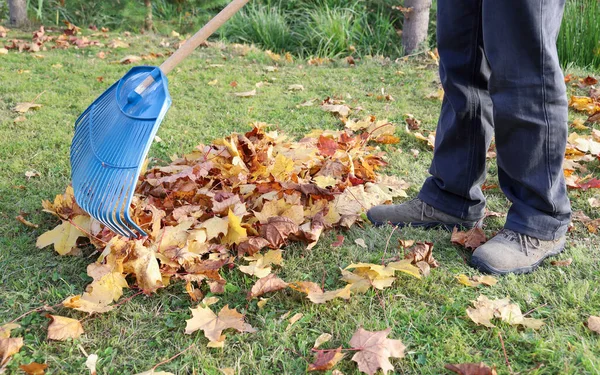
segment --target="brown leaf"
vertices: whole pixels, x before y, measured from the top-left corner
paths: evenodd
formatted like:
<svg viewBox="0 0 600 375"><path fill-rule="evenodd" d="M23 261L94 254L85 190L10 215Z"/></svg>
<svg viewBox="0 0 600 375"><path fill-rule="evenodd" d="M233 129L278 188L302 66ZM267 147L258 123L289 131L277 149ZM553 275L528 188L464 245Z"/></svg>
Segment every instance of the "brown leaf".
<svg viewBox="0 0 600 375"><path fill-rule="evenodd" d="M32 362L32 363L24 365L20 365L19 368L25 372L30 375L44 375L47 368L47 364L42 364L34 362Z"/></svg>
<svg viewBox="0 0 600 375"><path fill-rule="evenodd" d="M268 241L262 237L248 237L245 241L241 242L237 247L238 252L238 256L248 255L251 256L263 249L265 247L269 245L269 241Z"/></svg>
<svg viewBox="0 0 600 375"><path fill-rule="evenodd" d="M252 288L248 295L248 300L262 295L266 293L275 291L280 290L285 288L289 285L274 274L270 274L265 277L258 280Z"/></svg>
<svg viewBox="0 0 600 375"><path fill-rule="evenodd" d="M333 156L337 150L339 146L338 142L337 142L333 139L332 138L321 135L318 140L317 147L322 155L329 156Z"/></svg>
<svg viewBox="0 0 600 375"><path fill-rule="evenodd" d="M192 318L186 320L186 326L185 333L190 334L198 330L203 330L206 337L212 342L217 342L221 341L221 334L225 329L232 328L240 332L255 332L254 328L244 322L244 315L238 312L234 309L230 309L227 304L217 315L208 307L199 306L192 310Z"/></svg>
<svg viewBox="0 0 600 375"><path fill-rule="evenodd" d="M559 260L555 260L551 261L551 265L555 266L559 266L566 267L570 266L573 260L571 259L573 258L567 258L569 259Z"/></svg>
<svg viewBox="0 0 600 375"><path fill-rule="evenodd" d="M326 371L332 369L345 355L341 351L341 347L334 350L320 351L316 351L315 359L313 363L309 364L308 371Z"/></svg>
<svg viewBox="0 0 600 375"><path fill-rule="evenodd" d="M267 240L272 248L279 248L284 244L290 235L299 232L299 227L291 219L281 216L283 217L270 217L267 224L260 226L260 235Z"/></svg>
<svg viewBox="0 0 600 375"><path fill-rule="evenodd" d="M4 338L0 339L0 368L6 364L12 355L18 353L23 345L23 340L22 336L17 338Z"/></svg>
<svg viewBox="0 0 600 375"><path fill-rule="evenodd" d="M337 235L336 239L337 240L330 245L333 247L339 247L343 245L345 238L343 235Z"/></svg>
<svg viewBox="0 0 600 375"><path fill-rule="evenodd" d="M375 374L378 369L382 369L383 375L395 369L389 360L390 357L403 358L404 356L405 347L400 340L387 339L387 335L391 332L391 328L381 331L377 331L373 332L367 331L360 327L354 334L350 341L351 348L358 350L351 359L357 363L359 370L369 375Z"/></svg>
<svg viewBox="0 0 600 375"><path fill-rule="evenodd" d="M79 320L69 318L55 315L46 315L53 320L52 321L48 328L48 333L47 335L50 340L64 341L68 339L76 339L80 337L84 332L83 328Z"/></svg>
<svg viewBox="0 0 600 375"><path fill-rule="evenodd" d="M119 63L122 64L131 64L136 63L142 60L143 59L139 56L133 55L128 55L120 60Z"/></svg>
<svg viewBox="0 0 600 375"><path fill-rule="evenodd" d="M418 262L423 261L429 264L431 268L435 268L439 267L439 263L434 258L432 254L433 248L433 243L427 242L416 242L408 251L405 255L404 259L410 260L412 264L416 265ZM400 245L403 246L403 242L401 240Z"/></svg>
<svg viewBox="0 0 600 375"><path fill-rule="evenodd" d="M463 246L467 249L474 250L481 245L488 241L482 229L478 227L474 227L474 228L467 231L459 231L458 228L454 228L452 233L451 240L452 243Z"/></svg>
<svg viewBox="0 0 600 375"><path fill-rule="evenodd" d="M600 334L600 317L596 316L590 316L588 319L587 325L589 329L599 334Z"/></svg>
<svg viewBox="0 0 600 375"><path fill-rule="evenodd" d="M447 364L443 367L457 374L462 375L497 375L495 368L490 368L483 363L465 363L463 364Z"/></svg>

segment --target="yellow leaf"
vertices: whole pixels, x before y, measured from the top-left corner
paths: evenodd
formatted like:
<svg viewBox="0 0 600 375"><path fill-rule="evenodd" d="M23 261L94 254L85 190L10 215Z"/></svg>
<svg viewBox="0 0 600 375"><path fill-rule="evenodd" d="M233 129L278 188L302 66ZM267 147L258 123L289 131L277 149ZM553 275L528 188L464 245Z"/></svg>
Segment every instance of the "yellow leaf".
<svg viewBox="0 0 600 375"><path fill-rule="evenodd" d="M226 234L228 230L229 223L227 219L218 217L214 217L204 221L201 225L201 227L206 229L206 237L207 241L208 241L219 236L219 234Z"/></svg>
<svg viewBox="0 0 600 375"><path fill-rule="evenodd" d="M88 216L79 215L72 219L74 225L67 221L63 221L63 223L52 230L44 233L37 240L36 245L38 248L42 248L54 243L54 250L61 255L66 255L71 253L76 245L76 242L79 237L87 236L78 227L88 232L90 228L90 217Z"/></svg>
<svg viewBox="0 0 600 375"><path fill-rule="evenodd" d="M315 184L321 188L334 187L337 185L338 181L334 178L330 176L318 176L313 178Z"/></svg>
<svg viewBox="0 0 600 375"><path fill-rule="evenodd" d="M328 333L323 333L316 339L314 344L313 347L313 348L317 348L323 344L329 341L332 337L332 335Z"/></svg>
<svg viewBox="0 0 600 375"><path fill-rule="evenodd" d="M231 209L229 209L228 216L228 230L227 235L223 238L222 242L229 245L234 244L238 244L247 238L247 233L246 229L241 226L241 218L235 215Z"/></svg>
<svg viewBox="0 0 600 375"><path fill-rule="evenodd" d="M271 170L271 173L276 180L283 181L287 181L291 173L294 169L294 164L293 160L289 159L284 155L280 153L277 156Z"/></svg>
<svg viewBox="0 0 600 375"><path fill-rule="evenodd" d="M403 260L389 263L386 267L391 269L405 273L415 277L419 279L421 278L420 269L417 267L412 265L410 260L406 259Z"/></svg>
<svg viewBox="0 0 600 375"><path fill-rule="evenodd" d="M0 369L7 363L11 356L19 352L23 344L23 340L22 336L17 338L6 338L0 339Z"/></svg>
<svg viewBox="0 0 600 375"><path fill-rule="evenodd" d="M463 274L459 274L461 275L456 276L458 282L466 286L472 287L476 287L480 285L481 283L477 281L472 281L474 280L469 279L469 277Z"/></svg>
<svg viewBox="0 0 600 375"><path fill-rule="evenodd" d="M106 304L100 303L99 301L89 300L85 298L91 298L89 294L84 293L83 295L71 296L66 298L62 303L63 306L69 308L89 313L102 313L110 311L114 308Z"/></svg>
<svg viewBox="0 0 600 375"><path fill-rule="evenodd" d="M24 102L26 103L19 103L15 106L13 110L20 113L25 113L29 111L30 110L36 110L42 107L42 105L28 102Z"/></svg>
<svg viewBox="0 0 600 375"><path fill-rule="evenodd" d="M7 324L0 326L0 339L2 339L9 338L12 330L15 329L20 328L20 325L15 323L7 323Z"/></svg>
<svg viewBox="0 0 600 375"><path fill-rule="evenodd" d="M257 307L258 305L259 309L263 309L267 303L269 299L270 298L259 298L261 299L257 302Z"/></svg>
<svg viewBox="0 0 600 375"><path fill-rule="evenodd" d="M192 310L192 318L186 320L186 326L185 333L190 334L198 330L202 330L207 338L211 341L216 342L222 341L221 338L222 331L229 328L233 328L240 332L256 332L251 326L244 322L244 316L234 309L230 309L227 304L217 315L208 307L203 307L199 306Z"/></svg>
<svg viewBox="0 0 600 375"><path fill-rule="evenodd" d="M83 328L79 320L69 318L55 315L48 315L52 320L52 321L48 328L48 339L52 340L63 341L70 339L76 339L80 337L84 332Z"/></svg>
<svg viewBox="0 0 600 375"><path fill-rule="evenodd" d="M155 291L159 288L163 287L162 276L160 272L159 265L154 250L143 245L143 240L137 240L131 254L129 255L128 260L124 265L125 272L134 274L136 278L137 286L145 292L150 293Z"/></svg>

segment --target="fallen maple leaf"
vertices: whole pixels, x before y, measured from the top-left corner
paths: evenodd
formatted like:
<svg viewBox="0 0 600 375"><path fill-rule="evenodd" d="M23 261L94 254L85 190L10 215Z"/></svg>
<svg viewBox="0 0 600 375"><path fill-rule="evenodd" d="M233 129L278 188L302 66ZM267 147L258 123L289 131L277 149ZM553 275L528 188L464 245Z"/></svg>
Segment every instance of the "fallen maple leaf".
<svg viewBox="0 0 600 375"><path fill-rule="evenodd" d="M337 235L336 240L330 245L333 247L340 247L344 243L345 237L342 235Z"/></svg>
<svg viewBox="0 0 600 375"><path fill-rule="evenodd" d="M251 290L248 294L248 300L262 295L266 293L275 291L280 290L285 288L289 285L274 274L270 274L265 277L258 280L251 289Z"/></svg>
<svg viewBox="0 0 600 375"><path fill-rule="evenodd" d="M42 106L43 105L30 102L26 102L22 103L18 103L13 109L15 111L21 113L25 113L29 111L30 110L36 110L42 107Z"/></svg>
<svg viewBox="0 0 600 375"><path fill-rule="evenodd" d="M36 362L32 362L32 363L24 365L21 365L18 367L29 375L44 375L46 370L48 366L47 364L41 364Z"/></svg>
<svg viewBox="0 0 600 375"><path fill-rule="evenodd" d="M493 285L497 284L498 280L492 276L488 275L482 276L475 276L471 278L463 274L459 274L461 275L456 276L458 282L464 285L472 287L476 287L482 284L489 286L493 286Z"/></svg>
<svg viewBox="0 0 600 375"><path fill-rule="evenodd" d="M500 319L505 322L512 325L522 325L527 328L538 329L542 327L545 323L541 319L525 318L522 314L518 305L511 303L509 298L491 300L481 294L476 301L472 301L474 308L467 308L467 315L476 323L491 328L495 327L490 320L495 317Z"/></svg>
<svg viewBox="0 0 600 375"><path fill-rule="evenodd" d="M202 330L207 338L212 342L219 342L223 331L229 328L233 328L240 332L255 332L255 329L248 324L244 322L244 315L226 305L221 310L217 316L209 307L198 306L196 309L191 309L192 313L192 318L186 320L186 326L185 333L190 334L198 330Z"/></svg>
<svg viewBox="0 0 600 375"><path fill-rule="evenodd" d="M395 367L389 362L389 357L404 358L404 352L406 348L400 340L387 339L387 335L391 332L391 327L385 330L372 332L367 331L360 327L354 334L350 341L351 348L357 351L352 358L353 361L357 362L359 370L369 375L375 374L380 368L384 375L389 371L393 371Z"/></svg>
<svg viewBox="0 0 600 375"><path fill-rule="evenodd" d="M307 294L307 298L312 302L318 304L327 302L336 298L349 299L351 295L352 285L350 284L343 288L335 290L329 291L324 292L319 285L313 282L305 281L290 283L288 286L293 289L303 293Z"/></svg>
<svg viewBox="0 0 600 375"><path fill-rule="evenodd" d="M267 240L272 248L279 248L284 244L290 235L298 232L299 228L292 220L286 217L278 217L269 218L268 222L260 227L260 235Z"/></svg>
<svg viewBox="0 0 600 375"><path fill-rule="evenodd" d="M55 315L48 314L47 316L52 319L52 321L48 328L48 333L47 335L50 340L64 341L68 339L75 339L80 337L84 332L83 328L79 320L69 318Z"/></svg>
<svg viewBox="0 0 600 375"><path fill-rule="evenodd" d="M6 338L0 339L0 369L7 363L11 356L19 352L23 344L23 337L18 337L16 338Z"/></svg>
<svg viewBox="0 0 600 375"><path fill-rule="evenodd" d="M462 364L447 364L443 367L457 374L462 375L497 375L495 368L491 368L487 366L483 363L466 363Z"/></svg>
<svg viewBox="0 0 600 375"><path fill-rule="evenodd" d="M326 371L331 369L346 355L341 352L341 347L334 350L316 351L315 359L313 363L309 364L308 371Z"/></svg>
<svg viewBox="0 0 600 375"><path fill-rule="evenodd" d="M455 227L453 230L451 237L451 242L455 244L460 245L470 250L474 250L481 245L488 241L487 240L486 236L482 229L478 227L475 227L467 231L460 231Z"/></svg>
<svg viewBox="0 0 600 375"><path fill-rule="evenodd" d="M439 267L439 263L435 259L433 256L433 248L434 244L430 242L416 242L411 246L405 254L404 259L409 260L412 264L416 265L422 261L427 263L431 268L435 268ZM401 240L399 240L400 247L404 247L405 243Z"/></svg>
<svg viewBox="0 0 600 375"><path fill-rule="evenodd" d="M68 221L63 221L63 223L52 230L44 233L36 240L36 245L39 249L47 246L53 244L56 252L61 255L73 254L76 253L76 243L78 238L87 235L83 231L89 232L90 228L90 216L79 215L72 219L72 223Z"/></svg>

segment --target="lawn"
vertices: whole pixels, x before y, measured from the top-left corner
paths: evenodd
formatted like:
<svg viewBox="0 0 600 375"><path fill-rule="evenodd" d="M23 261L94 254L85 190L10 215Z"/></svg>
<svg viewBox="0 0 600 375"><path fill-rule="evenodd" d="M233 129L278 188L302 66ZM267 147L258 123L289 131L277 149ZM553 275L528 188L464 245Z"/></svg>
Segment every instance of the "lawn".
<svg viewBox="0 0 600 375"><path fill-rule="evenodd" d="M12 332L26 341L8 365L8 374L19 373L18 366L34 361L48 364L47 374L87 374L84 352L99 355L98 374L133 374L145 371L196 343L188 351L156 369L177 374L221 374L220 368L234 368L236 374L303 374L313 357L311 351L315 339L323 332L334 336L326 348L346 347L359 325L371 331L392 328L389 338L401 340L407 347L406 358L392 361L398 374L444 374L444 363L483 362L497 367L498 374L600 374L600 337L584 325L590 315L600 315L600 239L578 223L570 231L567 249L558 259L573 258L569 267L555 267L548 263L531 275L501 277L495 287L469 288L456 282L458 274L477 275L467 264L468 252L450 243L450 233L443 230L376 228L365 223L350 230L326 233L310 252L300 244L291 244L284 249L285 266L276 272L284 280L324 281L327 290L342 286L339 270L354 262L380 262L389 239L388 255L398 252L398 239L434 242L434 255L441 265L421 280L401 275L391 288L317 306L290 289L273 293L263 310L245 297L255 280L237 270L222 271L229 284L215 307L236 307L258 331L252 334L229 334L224 349L206 348L207 340L200 331L187 336L184 331L193 304L181 283L174 283L151 296L137 295L108 313L88 317L83 313L57 306L53 313L83 320L85 334L76 340L61 342L47 340L46 329L50 321L41 313L29 314L18 322L22 327ZM70 295L81 293L90 282L85 269L97 256L61 257L49 247L41 250L35 247L36 237L60 223L52 216L42 212L41 201L62 193L69 182L69 150L75 119L93 100L129 69L118 62L125 56L168 52L171 47L160 47L162 37L111 35L103 43L122 36L132 47L121 49L93 47L0 55L0 315L0 325L43 305L55 306ZM263 121L297 138L314 129L341 129L340 120L316 106L297 106L310 99L343 98L350 106L363 108L358 116L374 115L402 125L409 113L421 121L422 131L434 130L441 101L425 97L439 88L436 62L426 54L398 61L380 58L364 58L352 66L344 59L313 66L302 60L274 62L269 55L259 49L221 44L198 50L169 76L173 105L157 133L162 141L153 145L149 155L160 163L168 163L172 154L183 155L196 145L237 132L249 131L251 122ZM400 144L384 147L390 165L382 172L398 175L411 184L408 195L414 197L426 175L433 151L411 134L399 130ZM546 325L537 331L499 323L495 329L478 326L467 317L465 309L482 293L491 298L509 297L532 317L544 319ZM571 191L573 210L582 210L593 219L600 216L587 202L597 191ZM499 189L487 190L490 211L507 212L509 204ZM24 114L25 121L13 122L19 115L11 110L19 103L35 99L42 107ZM484 229L488 236L502 228L503 218L487 218ZM346 374L360 373L349 355L336 368ZM231 94L256 88L256 82L264 82L254 97L242 98ZM14 218L23 212L39 229L28 228ZM497 182L494 159L489 162L488 185ZM292 327L283 315L304 314ZM339 234L346 237L341 247L331 247ZM598 161L589 164L590 173L599 175ZM305 91L288 91L291 84L303 84ZM584 77L592 72L569 69L569 73ZM355 244L357 238L365 239L368 251ZM30 34L12 33L9 37L30 38ZM158 66L163 59L139 62ZM29 171L39 172L39 176L27 177ZM396 100L386 100L381 90ZM104 60L96 55L104 50ZM128 291L122 300L136 292Z"/></svg>

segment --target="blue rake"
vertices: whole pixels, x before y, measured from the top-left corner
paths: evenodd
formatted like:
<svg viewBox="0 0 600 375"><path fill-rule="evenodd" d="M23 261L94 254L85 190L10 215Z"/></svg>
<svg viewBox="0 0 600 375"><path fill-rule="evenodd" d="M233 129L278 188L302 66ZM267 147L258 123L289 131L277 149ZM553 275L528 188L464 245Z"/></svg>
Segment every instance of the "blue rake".
<svg viewBox="0 0 600 375"><path fill-rule="evenodd" d="M147 66L138 66L131 69L125 76L115 83L90 105L77 119L70 153L72 182L76 201L80 207L115 233L132 238L147 235L130 216L129 211L143 162L148 152L160 124L171 104L166 75L225 22L250 0L234 0L182 46L159 67Z"/></svg>

